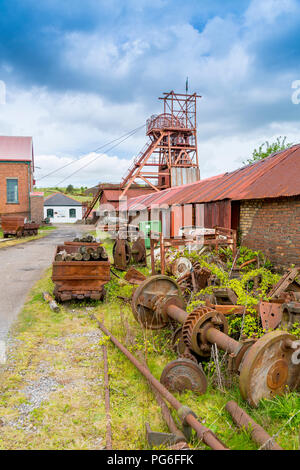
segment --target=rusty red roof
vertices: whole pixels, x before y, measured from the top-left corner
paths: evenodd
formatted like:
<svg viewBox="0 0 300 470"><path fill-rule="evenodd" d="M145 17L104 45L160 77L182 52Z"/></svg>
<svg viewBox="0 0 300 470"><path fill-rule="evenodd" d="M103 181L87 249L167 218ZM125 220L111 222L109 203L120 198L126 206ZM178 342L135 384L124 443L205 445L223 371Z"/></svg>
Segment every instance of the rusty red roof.
<svg viewBox="0 0 300 470"><path fill-rule="evenodd" d="M33 161L33 146L32 137L12 136L0 136L0 160L26 161Z"/></svg>
<svg viewBox="0 0 300 470"><path fill-rule="evenodd" d="M272 155L256 163L245 166L229 173L222 174L193 183L172 188L148 195L133 198L128 201L128 208L132 210L140 210L141 206L149 208L155 205L166 205L209 202L227 199L234 200L259 199L300 195L300 143L285 150Z"/></svg>
<svg viewBox="0 0 300 470"><path fill-rule="evenodd" d="M102 199L106 199L109 201L119 201L119 199L123 191L122 189L103 189ZM142 188L135 188L131 189L131 188L127 191L127 195L128 199L147 194L151 193L151 195L154 191L154 190L150 188L146 188L140 187Z"/></svg>

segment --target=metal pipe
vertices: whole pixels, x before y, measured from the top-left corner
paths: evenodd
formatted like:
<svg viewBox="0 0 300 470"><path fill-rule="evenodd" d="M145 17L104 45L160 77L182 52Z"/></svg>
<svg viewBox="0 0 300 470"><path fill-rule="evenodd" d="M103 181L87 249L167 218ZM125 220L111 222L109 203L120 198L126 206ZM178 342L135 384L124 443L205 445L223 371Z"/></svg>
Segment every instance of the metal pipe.
<svg viewBox="0 0 300 470"><path fill-rule="evenodd" d="M207 341L218 346L218 348L222 350L230 353L234 353L236 351L240 344L239 342L231 338L227 335L217 329L212 327L207 330L205 334L206 336Z"/></svg>
<svg viewBox="0 0 300 470"><path fill-rule="evenodd" d="M231 415L235 424L239 427L250 431L252 439L266 450L283 450L263 428L258 424L241 408L238 405L235 401L229 401L226 405L226 409Z"/></svg>
<svg viewBox="0 0 300 470"><path fill-rule="evenodd" d="M162 416L166 423L168 427L170 432L176 435L180 440L181 441L186 443L186 439L182 431L178 429L169 409L167 405L158 391L152 383L148 380L149 385L155 397L157 402L161 409ZM151 373L146 363L143 363L144 367L148 370L149 373ZM187 443L185 447L188 447Z"/></svg>
<svg viewBox="0 0 300 470"><path fill-rule="evenodd" d="M90 317L95 320L100 328L118 348L135 366L142 374L170 404L176 411L180 410L183 406L145 367L116 339L94 315ZM229 450L217 437L212 431L201 424L194 415L189 412L185 418L186 423L190 425L196 432L199 439L203 441L207 446L215 450Z"/></svg>
<svg viewBox="0 0 300 470"><path fill-rule="evenodd" d="M167 307L167 312L168 316L182 324L184 323L188 315L186 311L175 305L172 305L172 304Z"/></svg>

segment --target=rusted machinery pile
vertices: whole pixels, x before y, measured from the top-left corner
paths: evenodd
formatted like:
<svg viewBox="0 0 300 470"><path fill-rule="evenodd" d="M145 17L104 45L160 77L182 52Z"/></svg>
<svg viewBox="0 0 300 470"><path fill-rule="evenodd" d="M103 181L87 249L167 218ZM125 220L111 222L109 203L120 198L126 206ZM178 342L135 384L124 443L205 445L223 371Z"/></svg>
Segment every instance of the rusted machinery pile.
<svg viewBox="0 0 300 470"><path fill-rule="evenodd" d="M135 240L131 244L129 239L119 236L114 243L113 248L114 266L118 269L123 271L127 270L131 262L143 266L147 265L145 241L141 236L137 236Z"/></svg>
<svg viewBox="0 0 300 470"><path fill-rule="evenodd" d="M290 269L268 293L268 301L258 303L256 312L267 332L262 336L249 338L243 335L237 340L229 335L227 315L254 315L243 305L238 305L238 296L231 288L220 285L220 281L208 267L202 266L200 262L186 257L169 253L166 257L165 271L178 278L178 282L163 274L155 274L148 278L131 266L124 279L137 285L133 293L131 303L133 315L142 328L156 330L168 327L174 331L172 343L178 358L165 365L159 381L154 378L145 364L138 361L102 324L98 322L99 327L147 379L161 408L162 413L171 433L152 432L150 425L146 422L146 434L150 446L169 445L171 449L188 448L188 442L191 436L191 429L195 430L199 439L212 449L225 450L226 446L212 431L201 424L192 410L180 403L171 393L190 390L197 394L205 394L207 389L207 379L203 369L203 364L220 353L223 354L228 374L237 380L242 398L252 407L257 407L261 399L270 398L300 389L300 341L287 330L292 327L299 321L300 299L299 269ZM237 426L248 430L252 438L263 450L283 450L270 435L233 401L228 401L226 408ZM201 300L205 302L190 313L186 311L186 291L199 292L208 286L213 286L212 293L203 295ZM178 429L164 401L165 399L177 412L182 424L183 432ZM253 258L234 269L234 262L230 269L229 277L238 278L241 269L255 261ZM259 274L253 276L254 291L258 288L260 281Z"/></svg>
<svg viewBox="0 0 300 470"><path fill-rule="evenodd" d="M60 302L75 299L80 300L84 299L103 300L105 295L104 285L110 280L110 263L105 248L91 236L87 236L80 240L77 238L72 242L65 242L65 244L57 246L56 253L54 258L53 267L52 279L55 285L53 292L56 300Z"/></svg>
<svg viewBox="0 0 300 470"><path fill-rule="evenodd" d="M34 222L25 222L25 218L22 216L6 215L2 215L1 220L1 224L4 238L8 238L10 236L14 236L18 238L36 235L38 234L39 225Z"/></svg>
<svg viewBox="0 0 300 470"><path fill-rule="evenodd" d="M239 378L239 386L242 397L252 406L257 406L261 398L271 398L277 394L281 394L287 389L294 390L299 387L299 362L296 358L300 352L300 345L296 338L288 332L279 330L271 331L258 339L243 339L237 341L228 335L228 323L226 317L217 307L213 308L202 306L197 308L189 314L185 311L186 306L179 286L173 279L162 275L156 275L145 280L135 291L132 300L132 308L135 318L144 328L155 329L160 329L170 324L178 323L182 325L181 330L176 330L177 349L181 357L166 366L161 378L162 382L171 390L182 391L187 388L203 394L206 390L206 381L200 362L211 357L213 345L228 355L228 367L232 373L237 374Z"/></svg>

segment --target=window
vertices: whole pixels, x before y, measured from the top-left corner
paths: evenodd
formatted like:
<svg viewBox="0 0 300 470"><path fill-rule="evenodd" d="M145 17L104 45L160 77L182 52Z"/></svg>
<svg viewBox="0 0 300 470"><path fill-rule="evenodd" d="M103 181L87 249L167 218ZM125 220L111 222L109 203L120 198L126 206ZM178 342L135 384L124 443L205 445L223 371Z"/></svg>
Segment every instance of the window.
<svg viewBox="0 0 300 470"><path fill-rule="evenodd" d="M18 179L9 178L5 181L7 181L7 203L17 203L19 202L18 197Z"/></svg>
<svg viewBox="0 0 300 470"><path fill-rule="evenodd" d="M53 209L47 209L47 218L52 218L54 217L54 213Z"/></svg>
<svg viewBox="0 0 300 470"><path fill-rule="evenodd" d="M76 209L69 209L69 217L72 218L76 218Z"/></svg>

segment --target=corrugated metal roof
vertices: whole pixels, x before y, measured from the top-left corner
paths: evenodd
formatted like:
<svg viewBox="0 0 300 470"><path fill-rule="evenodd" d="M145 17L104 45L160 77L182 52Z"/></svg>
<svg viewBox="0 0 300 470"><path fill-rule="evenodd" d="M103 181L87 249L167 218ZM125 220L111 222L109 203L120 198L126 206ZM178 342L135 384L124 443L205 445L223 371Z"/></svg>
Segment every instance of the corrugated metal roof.
<svg viewBox="0 0 300 470"><path fill-rule="evenodd" d="M119 201L119 197L120 197L123 191L122 189L103 189L102 199L103 197L109 201ZM141 188L139 189L135 188L133 189L129 189L127 192L127 197L128 199L147 194L151 193L152 195L154 191L154 190L150 188Z"/></svg>
<svg viewBox="0 0 300 470"><path fill-rule="evenodd" d="M44 206L82 206L82 203L72 198L61 193L56 193L46 198L44 202Z"/></svg>
<svg viewBox="0 0 300 470"><path fill-rule="evenodd" d="M227 199L235 200L258 199L300 195L300 143L285 150L270 156L256 163L243 167L232 172L219 175L193 183L161 191L161 192L128 200L128 208L132 210L139 210L137 207L142 205L148 207L155 205L166 205L209 202Z"/></svg>
<svg viewBox="0 0 300 470"><path fill-rule="evenodd" d="M33 161L33 148L32 137L27 137L5 136L0 136L0 160L26 161Z"/></svg>

